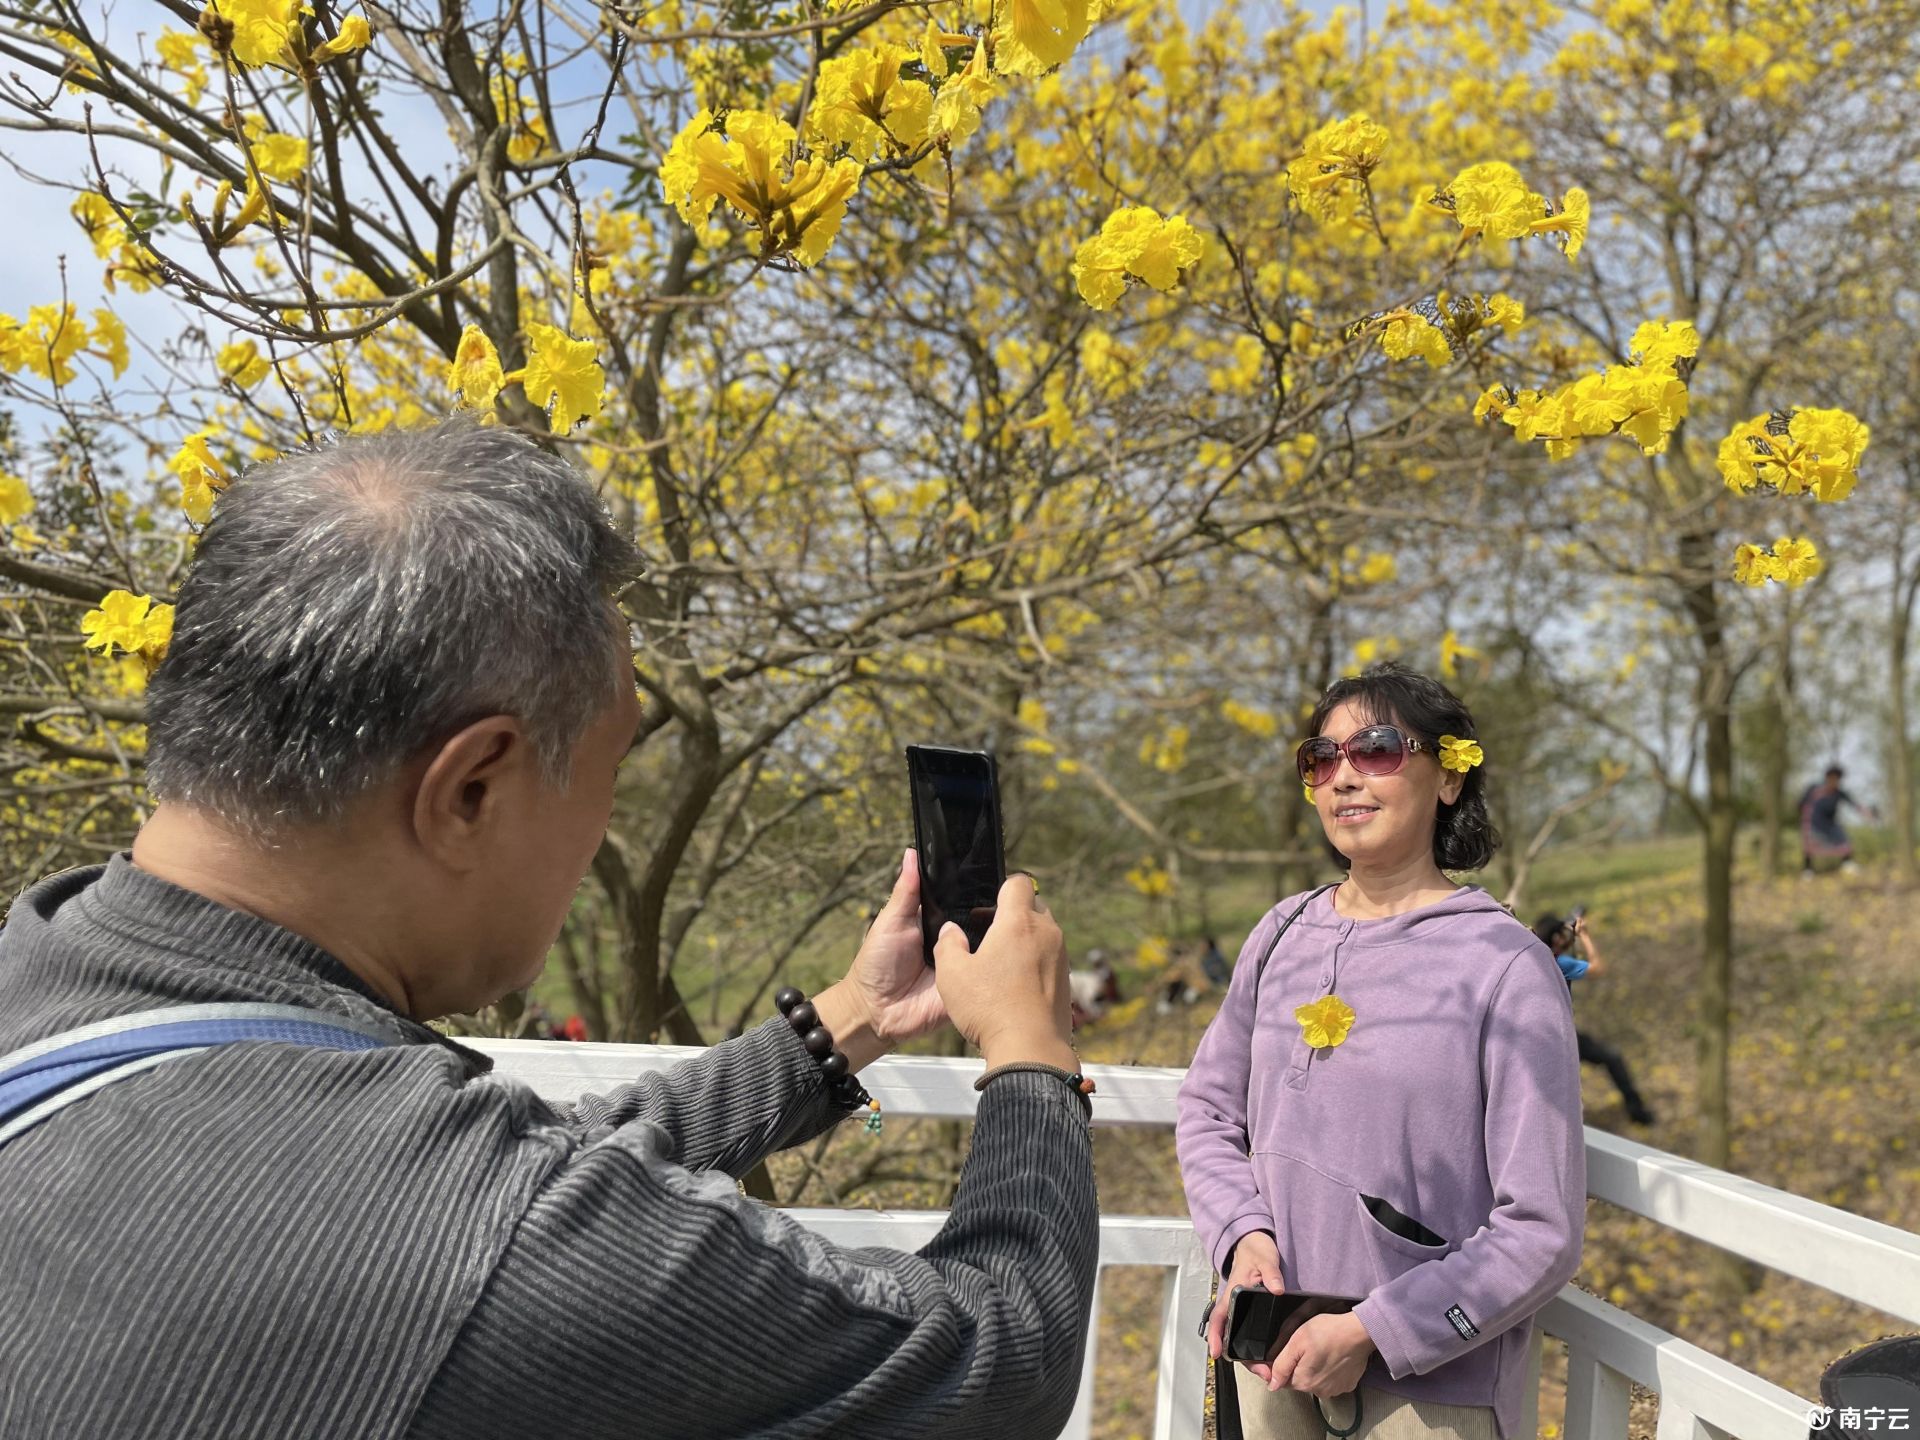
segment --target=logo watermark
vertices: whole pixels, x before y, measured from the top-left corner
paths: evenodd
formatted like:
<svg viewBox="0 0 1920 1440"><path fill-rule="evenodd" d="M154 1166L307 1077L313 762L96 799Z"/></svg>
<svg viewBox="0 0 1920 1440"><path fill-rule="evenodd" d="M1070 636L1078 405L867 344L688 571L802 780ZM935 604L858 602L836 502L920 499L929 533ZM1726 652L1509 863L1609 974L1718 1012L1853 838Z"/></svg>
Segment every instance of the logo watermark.
<svg viewBox="0 0 1920 1440"><path fill-rule="evenodd" d="M1844 1431L1911 1431L1911 1411L1904 1407L1844 1407L1812 1406L1807 1413L1810 1430L1821 1431L1833 1429Z"/></svg>

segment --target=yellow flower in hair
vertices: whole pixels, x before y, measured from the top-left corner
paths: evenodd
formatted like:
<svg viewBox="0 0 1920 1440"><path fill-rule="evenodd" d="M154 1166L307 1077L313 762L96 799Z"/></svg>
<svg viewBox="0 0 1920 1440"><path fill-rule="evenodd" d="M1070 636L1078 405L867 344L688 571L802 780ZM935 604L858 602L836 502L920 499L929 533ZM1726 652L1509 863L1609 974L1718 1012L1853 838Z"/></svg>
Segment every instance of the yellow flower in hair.
<svg viewBox="0 0 1920 1440"><path fill-rule="evenodd" d="M1464 774L1485 761L1482 747L1475 741L1444 734L1439 740L1440 762L1444 769Z"/></svg>
<svg viewBox="0 0 1920 1440"><path fill-rule="evenodd" d="M1294 1013L1307 1044L1313 1049L1332 1048L1342 1044L1347 1037L1356 1018L1354 1010L1336 995L1329 994L1319 1000L1296 1007Z"/></svg>

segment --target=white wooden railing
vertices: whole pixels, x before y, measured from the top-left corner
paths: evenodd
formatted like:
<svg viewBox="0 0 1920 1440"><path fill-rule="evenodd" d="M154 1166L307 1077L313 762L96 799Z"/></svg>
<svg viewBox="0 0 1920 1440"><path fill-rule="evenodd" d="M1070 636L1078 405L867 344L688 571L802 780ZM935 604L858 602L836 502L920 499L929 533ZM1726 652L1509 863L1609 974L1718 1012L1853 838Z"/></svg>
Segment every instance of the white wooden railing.
<svg viewBox="0 0 1920 1440"><path fill-rule="evenodd" d="M1920 1237L1603 1132L1586 1130L1589 1195L1911 1323L1920 1323ZM1566 1440L1625 1440L1632 1383L1660 1394L1658 1440L1806 1440L1810 1401L1570 1286L1540 1313L1532 1358L1537 1375L1542 1331L1567 1345ZM1104 1216L1101 1223L1100 1265L1156 1266L1167 1270L1159 1343L1154 1440L1199 1440L1207 1355L1195 1332L1212 1283L1208 1263L1184 1217ZM672 1065L696 1051L673 1047L510 1041L469 1041L494 1057L500 1072L528 1084L549 1101L566 1102ZM968 1119L974 1114L978 1061L898 1056L874 1064L861 1077L892 1118ZM1170 1128L1183 1070L1093 1065L1095 1125ZM793 1212L804 1223L839 1243L915 1249L933 1238L943 1213L810 1209ZM1095 1354L1090 1340L1076 1409L1063 1436L1083 1440L1091 1433ZM1836 1334L1826 1338L1835 1354L1873 1336Z"/></svg>

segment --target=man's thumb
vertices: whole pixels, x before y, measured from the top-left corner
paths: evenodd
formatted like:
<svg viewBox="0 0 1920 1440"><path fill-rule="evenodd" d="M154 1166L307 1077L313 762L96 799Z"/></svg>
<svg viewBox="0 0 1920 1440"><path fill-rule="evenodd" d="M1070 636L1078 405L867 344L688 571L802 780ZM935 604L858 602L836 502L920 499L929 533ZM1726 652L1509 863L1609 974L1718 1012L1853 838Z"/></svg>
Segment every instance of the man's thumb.
<svg viewBox="0 0 1920 1440"><path fill-rule="evenodd" d="M943 924L936 938L935 949L936 961L950 955L957 957L971 955L970 945L963 928L950 921Z"/></svg>
<svg viewBox="0 0 1920 1440"><path fill-rule="evenodd" d="M889 897L887 909L901 915L911 915L917 908L919 893L918 860L916 852L912 847L904 851L901 867Z"/></svg>

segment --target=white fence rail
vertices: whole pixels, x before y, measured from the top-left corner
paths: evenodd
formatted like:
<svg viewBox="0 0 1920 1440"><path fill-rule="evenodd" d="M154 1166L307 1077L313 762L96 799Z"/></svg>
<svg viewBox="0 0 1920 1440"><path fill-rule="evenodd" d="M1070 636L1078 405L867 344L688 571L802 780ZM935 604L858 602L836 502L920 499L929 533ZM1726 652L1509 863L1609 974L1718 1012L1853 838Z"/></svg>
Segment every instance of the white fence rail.
<svg viewBox="0 0 1920 1440"><path fill-rule="evenodd" d="M1920 1237L1591 1128L1586 1131L1589 1195L1911 1323L1920 1323ZM1541 1331L1568 1345L1566 1440L1625 1440L1632 1383L1661 1395L1658 1440L1806 1440L1809 1401L1570 1286L1543 1309L1536 1332L1535 1366ZM1213 1277L1184 1217L1106 1216L1101 1223L1100 1265L1151 1265L1167 1270L1161 1320L1154 1440L1198 1440L1207 1360L1195 1332ZM696 1052L682 1048L517 1041L471 1041L494 1058L500 1070L555 1102L566 1102L669 1066ZM861 1077L889 1115L904 1118L969 1119L975 1113L977 1061L897 1056L874 1064ZM1182 1070L1093 1065L1095 1126L1171 1127ZM914 1249L930 1240L945 1218L940 1212L796 1210L801 1221L840 1243ZM1063 1436L1082 1440L1091 1433L1095 1353L1090 1342L1077 1407ZM1834 1352L1873 1336L1834 1335Z"/></svg>

